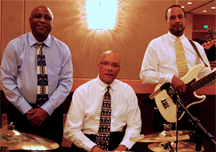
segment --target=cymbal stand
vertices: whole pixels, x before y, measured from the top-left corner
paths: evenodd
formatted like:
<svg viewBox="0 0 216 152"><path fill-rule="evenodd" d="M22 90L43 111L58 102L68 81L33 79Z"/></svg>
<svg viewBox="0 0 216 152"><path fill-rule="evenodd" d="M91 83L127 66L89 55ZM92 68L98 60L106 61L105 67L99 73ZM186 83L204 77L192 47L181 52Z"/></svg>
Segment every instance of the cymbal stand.
<svg viewBox="0 0 216 152"><path fill-rule="evenodd" d="M178 105L184 110L186 114L190 117L191 121L190 121L193 126L194 126L196 130L195 134L189 134L191 138L193 135L194 139L191 139L195 141L196 145L196 151L201 151L201 145L204 138L205 137L207 141L212 143L215 148L216 146L216 141L214 140L214 136L207 131L200 122L200 120L192 115L187 109L181 102L181 99L179 97L177 92L173 90L167 90L167 94L171 97L174 103L176 103L177 107L178 107ZM177 150L177 145L176 147L176 152Z"/></svg>
<svg viewBox="0 0 216 152"><path fill-rule="evenodd" d="M0 152L4 152L7 148L8 147L0 147Z"/></svg>
<svg viewBox="0 0 216 152"><path fill-rule="evenodd" d="M170 141L166 143L161 145L162 146L164 147L164 150L169 150L169 152L174 152L174 150L172 146Z"/></svg>

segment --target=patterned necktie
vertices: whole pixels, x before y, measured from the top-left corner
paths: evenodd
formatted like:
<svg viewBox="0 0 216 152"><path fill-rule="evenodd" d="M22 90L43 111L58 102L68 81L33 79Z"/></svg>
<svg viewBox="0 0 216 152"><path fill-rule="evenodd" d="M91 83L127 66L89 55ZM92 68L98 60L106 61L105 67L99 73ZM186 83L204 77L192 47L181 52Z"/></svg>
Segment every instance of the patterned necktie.
<svg viewBox="0 0 216 152"><path fill-rule="evenodd" d="M42 48L44 44L42 43L44 42L37 42L38 47L37 58L37 73L38 78L37 93L37 100L36 104L39 108L40 107L48 100L48 78L46 65L44 52L43 52Z"/></svg>
<svg viewBox="0 0 216 152"><path fill-rule="evenodd" d="M110 91L109 93L110 86L107 86L107 92L105 93L102 105L101 113L100 118L100 122L99 126L98 135L96 137L96 143L98 146L100 148L104 150L109 150L108 148L110 135L110 131L111 117L111 100Z"/></svg>
<svg viewBox="0 0 216 152"><path fill-rule="evenodd" d="M180 78L184 76L188 71L189 70L188 67L186 59L185 52L183 46L183 45L180 38L178 36L176 39L176 55L177 65L179 73L179 76Z"/></svg>

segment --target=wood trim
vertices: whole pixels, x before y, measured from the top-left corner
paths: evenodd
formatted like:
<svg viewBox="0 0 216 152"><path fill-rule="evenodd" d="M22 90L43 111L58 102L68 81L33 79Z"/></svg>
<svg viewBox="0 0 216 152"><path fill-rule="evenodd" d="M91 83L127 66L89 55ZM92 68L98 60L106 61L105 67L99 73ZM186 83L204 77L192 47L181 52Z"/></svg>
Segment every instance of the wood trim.
<svg viewBox="0 0 216 152"><path fill-rule="evenodd" d="M150 94L155 91L154 90L154 89L156 85L152 85L142 84L141 80L131 79L118 79L130 85L134 90L136 94ZM214 85L206 87L203 87L196 91L197 94L202 95L216 95L216 84L214 84ZM73 88L72 86L71 92L74 92L76 88L83 84L84 83L92 79L93 78L73 78ZM2 90L1 86L0 85L0 90Z"/></svg>
<svg viewBox="0 0 216 152"><path fill-rule="evenodd" d="M156 85L152 85L142 84L141 80L131 79L117 79L120 80L128 84L133 88L137 95L138 94L150 94L155 91L154 90L154 89ZM202 95L202 94L205 95L216 95L216 84L214 84L214 85L206 87L203 87L197 90L196 93ZM73 78L73 86L71 92L74 92L76 88L83 84L84 83L92 79L93 78Z"/></svg>
<svg viewBox="0 0 216 152"><path fill-rule="evenodd" d="M146 85L142 84L141 80L129 79L117 79L120 80L128 84L133 88L137 95L138 94L151 94L153 92L156 85ZM83 84L84 83L92 79L93 78L73 78L73 86L71 91L74 92L76 88Z"/></svg>

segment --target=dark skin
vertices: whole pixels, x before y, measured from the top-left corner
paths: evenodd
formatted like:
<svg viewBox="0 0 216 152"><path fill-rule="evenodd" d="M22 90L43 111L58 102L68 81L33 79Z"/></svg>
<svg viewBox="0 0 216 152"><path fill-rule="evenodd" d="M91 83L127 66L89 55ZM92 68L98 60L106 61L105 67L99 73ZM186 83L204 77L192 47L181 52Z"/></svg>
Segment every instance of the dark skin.
<svg viewBox="0 0 216 152"><path fill-rule="evenodd" d="M29 22L34 38L40 42L44 41L48 36L52 29L53 23L53 15L51 11L48 7L44 6L39 6L32 10L31 15L29 19Z"/></svg>
<svg viewBox="0 0 216 152"><path fill-rule="evenodd" d="M49 8L45 6L39 6L32 10L31 15L29 18L29 22L33 35L37 41L42 42L47 38L52 28L53 22L53 15ZM48 114L44 109L40 108L34 108L36 109L31 108L26 114L28 120L30 124L31 124L35 127L38 127L43 124L43 122L47 119L48 115Z"/></svg>
<svg viewBox="0 0 216 152"><path fill-rule="evenodd" d="M177 37L179 37L183 35L185 28L186 21L184 12L181 8L177 7L173 7L169 9L167 13L167 20L165 20L166 25L169 29L170 32ZM178 91L179 95L181 95L185 93L187 88L186 87L185 83L179 78L174 75L171 82L175 89Z"/></svg>

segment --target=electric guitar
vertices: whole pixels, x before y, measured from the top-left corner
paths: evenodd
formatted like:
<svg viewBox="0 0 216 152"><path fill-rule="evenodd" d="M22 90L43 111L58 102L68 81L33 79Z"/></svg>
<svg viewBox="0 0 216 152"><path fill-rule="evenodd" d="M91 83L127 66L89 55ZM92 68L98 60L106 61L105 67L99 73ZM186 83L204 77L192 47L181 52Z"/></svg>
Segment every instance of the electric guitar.
<svg viewBox="0 0 216 152"><path fill-rule="evenodd" d="M207 84L216 78L216 71L215 71L204 77L198 80L197 76L202 69L204 69L204 65L203 64L199 64L199 65L194 66L191 70L187 72L187 74L183 77L181 79L186 85L187 89L186 93L182 96L180 96L181 102L186 108L188 108L192 105L197 104L202 102L207 98L205 97L207 96L203 95L198 96L195 91ZM166 90L164 90L161 92L155 97L155 101L159 111L163 117L166 121L172 123L176 122L177 119L176 116L177 115L179 121L182 118L185 112L180 108L179 107L177 112L176 104L173 101L171 97L167 94ZM156 90L163 84L159 84L155 87L155 91Z"/></svg>

